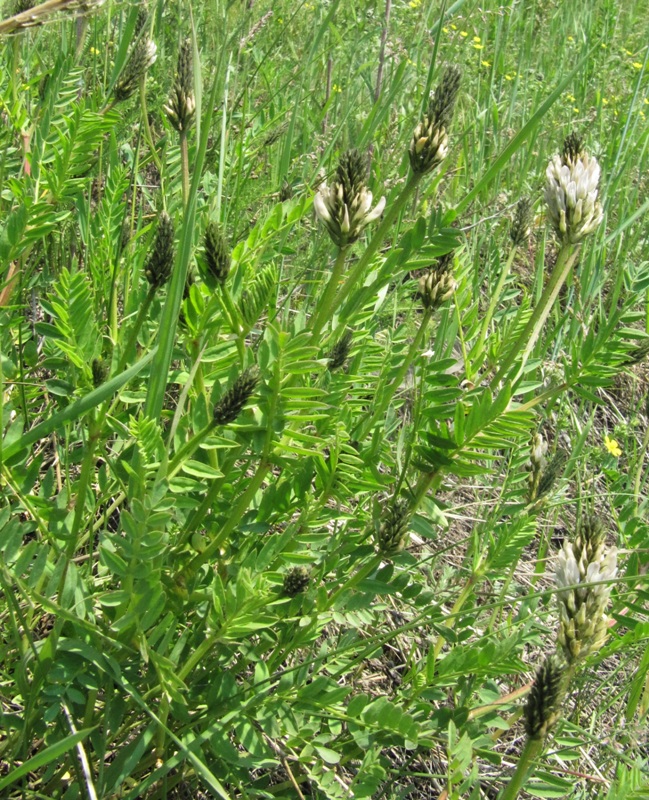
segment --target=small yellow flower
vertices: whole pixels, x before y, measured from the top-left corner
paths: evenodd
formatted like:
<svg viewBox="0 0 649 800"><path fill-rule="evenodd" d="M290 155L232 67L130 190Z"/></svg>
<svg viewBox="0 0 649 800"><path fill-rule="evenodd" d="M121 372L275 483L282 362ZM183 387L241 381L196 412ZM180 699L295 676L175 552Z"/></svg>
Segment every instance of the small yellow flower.
<svg viewBox="0 0 649 800"><path fill-rule="evenodd" d="M622 455L622 450L617 440L605 435L604 439L604 443L606 448L610 454L617 458Z"/></svg>
<svg viewBox="0 0 649 800"><path fill-rule="evenodd" d="M97 48L93 47L91 47L90 50L90 54L94 55L98 55L99 54L99 50Z"/></svg>
<svg viewBox="0 0 649 800"><path fill-rule="evenodd" d="M570 102L575 102L576 98L571 94L567 94L567 100Z"/></svg>
<svg viewBox="0 0 649 800"><path fill-rule="evenodd" d="M447 27L443 27L442 29L443 33L447 34L449 33L449 29Z"/></svg>
<svg viewBox="0 0 649 800"><path fill-rule="evenodd" d="M421 4L422 0L410 0L409 5L411 9L417 9Z"/></svg>
<svg viewBox="0 0 649 800"><path fill-rule="evenodd" d="M649 105L649 98L645 98L644 97L643 102L645 105Z"/></svg>
<svg viewBox="0 0 649 800"><path fill-rule="evenodd" d="M513 79L515 76L509 74L505 74L505 80L509 81L513 80Z"/></svg>
<svg viewBox="0 0 649 800"><path fill-rule="evenodd" d="M482 60L481 63L481 65L487 68L491 67L491 62L487 60Z"/></svg>
<svg viewBox="0 0 649 800"><path fill-rule="evenodd" d="M642 64L641 62L633 62L632 66L637 70L641 70L643 65Z"/></svg>
<svg viewBox="0 0 649 800"><path fill-rule="evenodd" d="M342 88L337 84L335 82L332 86L332 93L340 93L342 92Z"/></svg>
<svg viewBox="0 0 649 800"><path fill-rule="evenodd" d="M567 41L571 43L574 42L574 37L570 35L567 37Z"/></svg>
<svg viewBox="0 0 649 800"><path fill-rule="evenodd" d="M484 45L483 44L475 43L472 46L475 48L473 49L479 50L477 51L484 49Z"/></svg>
<svg viewBox="0 0 649 800"><path fill-rule="evenodd" d="M633 55L633 52L625 48L623 48L623 51L626 55L631 56Z"/></svg>
<svg viewBox="0 0 649 800"><path fill-rule="evenodd" d="M457 26L454 24L452 22L450 26L452 30L457 30Z"/></svg>
<svg viewBox="0 0 649 800"><path fill-rule="evenodd" d="M607 49L607 44L605 43L601 43L601 48L603 49Z"/></svg>
<svg viewBox="0 0 649 800"><path fill-rule="evenodd" d="M606 97L602 98L602 104L604 105L608 105L609 101Z"/></svg>
<svg viewBox="0 0 649 800"><path fill-rule="evenodd" d="M573 112L578 113L579 113L579 108L575 107L573 107Z"/></svg>
<svg viewBox="0 0 649 800"><path fill-rule="evenodd" d="M464 38L468 37L468 32L466 31L462 31L461 30L460 35Z"/></svg>
<svg viewBox="0 0 649 800"><path fill-rule="evenodd" d="M473 42L476 42L474 43L479 44L481 41L481 37L477 36L474 36L473 38Z"/></svg>

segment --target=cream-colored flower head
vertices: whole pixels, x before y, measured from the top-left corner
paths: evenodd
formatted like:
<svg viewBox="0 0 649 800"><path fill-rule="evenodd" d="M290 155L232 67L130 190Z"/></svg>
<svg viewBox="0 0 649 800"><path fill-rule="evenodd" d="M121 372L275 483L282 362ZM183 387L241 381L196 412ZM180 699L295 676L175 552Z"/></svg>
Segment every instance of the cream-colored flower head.
<svg viewBox="0 0 649 800"><path fill-rule="evenodd" d="M565 140L562 156L556 155L550 160L546 172L545 200L547 205L549 218L558 236L562 241L576 244L599 226L603 216L602 207L598 200L598 187L600 175L600 168L596 159L590 156L583 149L581 141L574 133Z"/></svg>
<svg viewBox="0 0 649 800"><path fill-rule="evenodd" d="M357 150L350 150L342 156L336 172L336 176L330 186L324 181L320 186L314 198L314 206L317 217L324 223L334 243L340 247L344 247L357 241L365 227L380 217L385 207L385 196L371 209L373 198L372 192L368 190L365 184L366 165L364 159Z"/></svg>
<svg viewBox="0 0 649 800"><path fill-rule="evenodd" d="M559 644L568 662L574 662L601 648L606 638L608 626L608 617L606 613L611 593L611 585L606 583L590 584L614 579L617 573L617 548L606 546L603 528L598 519L585 520L574 542L565 541L557 561L555 579L558 590L560 621L558 637Z"/></svg>

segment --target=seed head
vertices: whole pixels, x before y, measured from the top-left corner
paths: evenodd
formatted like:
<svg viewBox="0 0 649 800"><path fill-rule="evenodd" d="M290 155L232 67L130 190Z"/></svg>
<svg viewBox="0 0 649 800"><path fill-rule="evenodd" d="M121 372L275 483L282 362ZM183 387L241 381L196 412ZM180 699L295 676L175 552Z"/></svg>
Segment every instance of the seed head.
<svg viewBox="0 0 649 800"><path fill-rule="evenodd" d="M326 182L322 182L314 198L314 206L317 217L324 223L331 238L337 246L344 247L356 241L366 226L380 217L385 206L385 197L381 198L373 210L371 208L373 196L365 184L366 165L365 160L357 150L350 150L342 156L336 172L336 176L330 187Z"/></svg>
<svg viewBox="0 0 649 800"><path fill-rule="evenodd" d="M561 712L561 702L565 694L564 667L561 661L555 654L546 658L537 672L536 677L525 706L525 725L527 736L531 739L544 739L559 719Z"/></svg>
<svg viewBox="0 0 649 800"><path fill-rule="evenodd" d="M331 349L327 357L329 359L328 370L332 372L343 367L348 357L351 346L353 335L351 331L346 331Z"/></svg>
<svg viewBox="0 0 649 800"><path fill-rule="evenodd" d="M583 523L573 543L566 540L559 555L555 572L560 619L558 640L567 661L571 664L600 649L605 642L608 628L608 617L606 613L612 586L601 583L593 586L592 582L611 581L617 574L617 551L615 547L607 547L603 525L597 518L588 518Z"/></svg>
<svg viewBox="0 0 649 800"><path fill-rule="evenodd" d="M408 502L401 500L396 500L390 507L380 528L377 537L377 544L380 553L388 557L391 557L404 548L407 542L410 517Z"/></svg>
<svg viewBox="0 0 649 800"><path fill-rule="evenodd" d="M531 202L528 197L524 197L519 200L510 232L510 236L513 243L516 247L521 247L525 244L529 237L531 232L532 210Z"/></svg>
<svg viewBox="0 0 649 800"><path fill-rule="evenodd" d="M141 79L155 62L157 57L157 45L151 40L144 36L135 45L114 89L114 101L118 103L128 99L137 89Z"/></svg>
<svg viewBox="0 0 649 800"><path fill-rule="evenodd" d="M292 568L285 574L283 584L283 593L291 597L293 597L304 592L308 586L310 579L309 571L305 567L297 566Z"/></svg>
<svg viewBox="0 0 649 800"><path fill-rule="evenodd" d="M425 115L415 129L409 151L411 168L415 174L424 174L431 171L443 161L448 151L448 129L451 123L455 104L460 84L461 73L456 67L448 67L445 71L439 84L431 98Z"/></svg>
<svg viewBox="0 0 649 800"><path fill-rule="evenodd" d="M179 132L186 132L189 128L194 116L196 105L194 93L193 62L193 52L190 40L185 40L180 44L176 78L168 101L164 108L166 114L173 127Z"/></svg>
<svg viewBox="0 0 649 800"><path fill-rule="evenodd" d="M152 287L159 288L169 280L174 262L174 226L173 222L167 213L163 211L160 215L156 236L152 252L145 268L145 275Z"/></svg>
<svg viewBox="0 0 649 800"><path fill-rule="evenodd" d="M218 223L209 220L206 228L204 237L205 259L205 267L202 271L202 278L209 288L213 291L218 285L223 286L229 274L231 262L228 246Z"/></svg>
<svg viewBox="0 0 649 800"><path fill-rule="evenodd" d="M239 415L257 386L259 379L259 373L256 367L251 367L238 376L231 388L227 390L215 406L213 418L216 424L221 426L226 425L234 421Z"/></svg>
<svg viewBox="0 0 649 800"><path fill-rule="evenodd" d="M565 141L562 156L556 155L550 160L546 172L545 200L547 204L549 219L561 241L576 244L597 228L603 217L603 211L598 199L598 186L600 174L600 168L596 159L588 155L583 148L580 139L572 133Z"/></svg>

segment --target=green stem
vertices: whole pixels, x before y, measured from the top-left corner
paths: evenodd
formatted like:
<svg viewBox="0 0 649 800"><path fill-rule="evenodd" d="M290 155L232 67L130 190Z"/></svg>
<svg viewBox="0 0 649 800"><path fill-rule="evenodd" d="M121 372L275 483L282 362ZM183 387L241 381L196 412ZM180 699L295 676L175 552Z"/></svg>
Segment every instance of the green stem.
<svg viewBox="0 0 649 800"><path fill-rule="evenodd" d="M328 602L328 608L332 608L342 593L351 589L367 577L378 567L384 557L380 554L372 557L369 562L362 567L348 580L331 595Z"/></svg>
<svg viewBox="0 0 649 800"><path fill-rule="evenodd" d="M227 520L219 531L203 552L197 554L183 570L181 574L194 575L201 566L217 554L222 544L237 526L250 505L261 486L271 466L269 462L262 460L259 464L255 474L250 481L246 489L240 496Z"/></svg>
<svg viewBox="0 0 649 800"><path fill-rule="evenodd" d="M340 248L328 283L320 301L318 310L311 318L313 338L317 339L323 327L331 317L332 307L341 278L343 273L346 257L349 247L345 246Z"/></svg>
<svg viewBox="0 0 649 800"><path fill-rule="evenodd" d="M639 496L640 492L644 461L647 450L649 447L649 425L648 425L644 435L637 461L637 466L634 483L634 499L637 505L639 502Z"/></svg>
<svg viewBox="0 0 649 800"><path fill-rule="evenodd" d="M556 263L544 291L527 324L516 342L507 355L497 373L491 382L490 386L493 390L507 375L522 350L522 357L519 371L523 368L537 340L543 326L560 291L566 280L579 252L579 245L564 244L558 254Z"/></svg>
<svg viewBox="0 0 649 800"><path fill-rule="evenodd" d="M188 441L183 444L174 456L169 464L167 472L167 478L173 477L181 467L184 460L196 450L202 441L217 427L217 423L212 419L207 425Z"/></svg>
<svg viewBox="0 0 649 800"><path fill-rule="evenodd" d="M504 269L502 270L495 288L491 294L489 305L482 323L477 343L474 347L475 352L478 353L482 351L487 335L489 326L494 316L495 310L503 291L505 283L510 272L518 248L514 245L511 249L506 263Z"/></svg>
<svg viewBox="0 0 649 800"><path fill-rule="evenodd" d="M220 297L231 329L237 337L237 348L239 353L241 365L243 367L245 356L245 341L246 331L239 321L239 314L235 307L229 290L225 284L221 286Z"/></svg>
<svg viewBox="0 0 649 800"><path fill-rule="evenodd" d="M470 576L453 606L449 615L449 618L446 623L446 627L450 629L454 627L459 612L470 595L477 581L479 574L474 571ZM433 663L435 663L446 641L444 637L440 633L436 640L433 649Z"/></svg>
<svg viewBox="0 0 649 800"><path fill-rule="evenodd" d="M146 98L146 73L141 76L139 89L140 95L141 114L145 137L151 153L154 162L160 176L162 177L162 164L155 148L153 138L148 119L148 112Z"/></svg>
<svg viewBox="0 0 649 800"><path fill-rule="evenodd" d="M543 739L537 738L532 739L528 738L519 758L516 768L508 784L500 795L499 800L516 800L519 793L525 784L532 770L535 761L541 754L544 747L544 743Z"/></svg>
<svg viewBox="0 0 649 800"><path fill-rule="evenodd" d="M374 234L362 256L350 272L345 282L336 295L331 305L330 315L336 311L347 298L354 287L362 277L367 267L385 239L392 225L421 179L422 175L411 173L400 194L390 206L381 223Z"/></svg>
<svg viewBox="0 0 649 800"><path fill-rule="evenodd" d="M94 474L94 460L95 450L103 421L103 417L100 413L100 421L96 422L92 414L90 418L88 441L84 455L75 502L75 512L71 531L65 551L65 562L58 585L58 602L62 604L62 594L69 565L77 549L79 532L82 522L86 496L91 479Z"/></svg>
<svg viewBox="0 0 649 800"><path fill-rule="evenodd" d="M115 374L119 374L124 370L132 348L136 345L138 336L143 323L147 316L151 304L155 295L156 287L150 286L149 290L141 306L137 317L128 339L121 357Z"/></svg>
<svg viewBox="0 0 649 800"><path fill-rule="evenodd" d="M423 338L433 313L432 309L426 309L418 331L410 346L409 350L385 396L383 396L380 404L372 414L368 421L359 423L352 432L352 439L362 441L369 431L370 432L377 421L385 412L394 395L402 384L405 376L415 358L420 351ZM382 395L381 388L376 393L377 397Z"/></svg>

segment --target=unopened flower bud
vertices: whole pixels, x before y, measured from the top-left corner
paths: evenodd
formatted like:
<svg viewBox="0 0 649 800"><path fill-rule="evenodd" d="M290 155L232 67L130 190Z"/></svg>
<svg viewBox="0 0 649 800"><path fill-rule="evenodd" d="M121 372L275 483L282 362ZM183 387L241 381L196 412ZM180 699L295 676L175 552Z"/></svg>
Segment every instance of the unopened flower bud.
<svg viewBox="0 0 649 800"><path fill-rule="evenodd" d="M92 361L91 365L93 385L96 388L105 382L108 375L108 366L103 359L97 358Z"/></svg>
<svg viewBox="0 0 649 800"><path fill-rule="evenodd" d="M537 672L536 677L525 706L525 726L527 735L531 739L544 739L559 719L561 712L561 702L565 694L564 668L558 657L553 655L546 658Z"/></svg>
<svg viewBox="0 0 649 800"><path fill-rule="evenodd" d="M409 152L410 162L413 172L417 174L424 174L437 167L446 156L448 151L448 129L451 122L460 83L460 71L454 67L450 67L445 70L439 85L430 100L427 112L415 129Z"/></svg>
<svg viewBox="0 0 649 800"><path fill-rule="evenodd" d="M327 357L329 360L328 369L332 372L342 367L345 363L348 357L353 336L351 331L346 331L340 339L336 343L329 352Z"/></svg>
<svg viewBox="0 0 649 800"><path fill-rule="evenodd" d="M193 56L192 45L189 40L185 40L180 44L178 59L177 74L168 103L164 107L165 112L172 126L179 132L186 132L189 128L194 116L196 105L194 93L193 64Z"/></svg>
<svg viewBox="0 0 649 800"><path fill-rule="evenodd" d="M527 241L531 232L532 210L532 206L529 198L524 197L519 200L517 205L515 214L510 231L510 237L514 245L521 248Z"/></svg>
<svg viewBox="0 0 649 800"><path fill-rule="evenodd" d="M309 571L304 567L297 566L292 568L285 574L283 584L283 593L291 597L293 597L304 592L308 586L310 579Z"/></svg>
<svg viewBox="0 0 649 800"><path fill-rule="evenodd" d="M236 420L253 393L259 381L259 373L256 367L251 367L238 376L231 388L227 390L215 406L213 418L217 425L226 425Z"/></svg>
<svg viewBox="0 0 649 800"><path fill-rule="evenodd" d="M451 253L446 255L427 273L421 276L418 286L418 294L425 309L435 310L452 297L457 287L452 271L452 265L453 257Z"/></svg>
<svg viewBox="0 0 649 800"><path fill-rule="evenodd" d="M373 196L365 184L366 165L364 159L356 149L343 154L337 169L335 178L330 187L326 182L322 182L314 198L314 207L317 217L324 223L331 238L337 246L344 247L358 240L365 227L380 217L385 206L385 197L381 199L373 209L371 208Z"/></svg>
<svg viewBox="0 0 649 800"><path fill-rule="evenodd" d="M408 502L401 500L397 500L390 506L385 519L381 525L377 537L377 543L380 553L386 556L391 557L404 548L407 542L410 517Z"/></svg>
<svg viewBox="0 0 649 800"><path fill-rule="evenodd" d="M158 288L165 284L170 277L174 262L174 223L164 210L160 215L157 232L152 251L145 268L145 275L151 286Z"/></svg>
<svg viewBox="0 0 649 800"><path fill-rule="evenodd" d="M200 274L209 288L213 290L219 285L223 286L229 274L231 261L228 247L220 227L216 222L210 221L207 225L204 237L205 259L205 267Z"/></svg>
<svg viewBox="0 0 649 800"><path fill-rule="evenodd" d="M157 47L153 41L143 36L134 47L128 60L115 86L113 96L116 103L128 99L137 89L141 79L155 62L157 55Z"/></svg>

